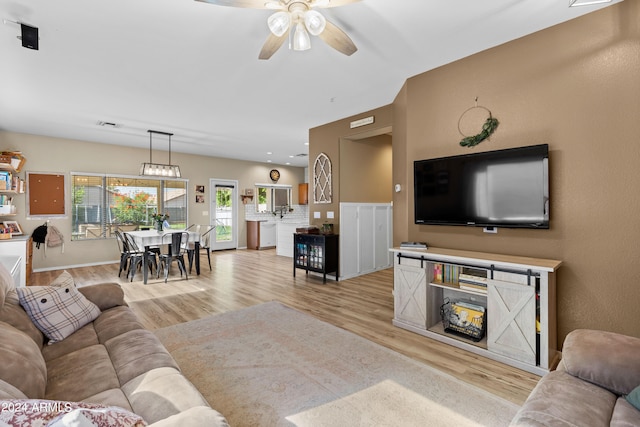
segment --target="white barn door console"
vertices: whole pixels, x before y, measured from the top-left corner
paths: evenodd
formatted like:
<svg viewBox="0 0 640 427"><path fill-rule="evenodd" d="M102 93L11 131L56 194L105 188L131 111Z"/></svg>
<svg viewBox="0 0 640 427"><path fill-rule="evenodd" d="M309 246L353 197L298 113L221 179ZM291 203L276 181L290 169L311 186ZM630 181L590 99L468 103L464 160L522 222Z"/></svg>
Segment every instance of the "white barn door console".
<svg viewBox="0 0 640 427"><path fill-rule="evenodd" d="M393 248L394 260L394 325L437 340L542 376L556 366L560 355L557 349L556 301L556 272L562 261L437 248L422 249L410 248ZM462 307L467 307L462 309L465 319L455 313ZM457 324L449 323L451 311ZM471 318L466 318L469 312L478 314Z"/></svg>

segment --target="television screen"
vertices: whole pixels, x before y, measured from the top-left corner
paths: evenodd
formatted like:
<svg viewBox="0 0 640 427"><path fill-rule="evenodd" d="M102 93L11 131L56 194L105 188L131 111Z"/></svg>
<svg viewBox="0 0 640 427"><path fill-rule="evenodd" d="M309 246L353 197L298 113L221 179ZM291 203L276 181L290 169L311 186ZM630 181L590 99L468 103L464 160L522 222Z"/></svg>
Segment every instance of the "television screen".
<svg viewBox="0 0 640 427"><path fill-rule="evenodd" d="M414 170L415 223L420 224L523 228L549 228L549 190L548 167L548 144L439 158L414 161Z"/></svg>

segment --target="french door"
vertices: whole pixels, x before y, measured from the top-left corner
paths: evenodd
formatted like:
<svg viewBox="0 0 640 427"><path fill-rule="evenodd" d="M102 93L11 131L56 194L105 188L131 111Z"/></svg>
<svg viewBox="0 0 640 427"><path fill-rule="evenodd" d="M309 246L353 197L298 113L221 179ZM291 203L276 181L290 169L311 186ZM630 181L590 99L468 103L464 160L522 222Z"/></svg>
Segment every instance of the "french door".
<svg viewBox="0 0 640 427"><path fill-rule="evenodd" d="M211 247L213 250L236 249L238 242L238 196L237 191L238 185L238 181L234 180L228 180L210 179L210 219L211 225L216 225L215 233L211 239Z"/></svg>

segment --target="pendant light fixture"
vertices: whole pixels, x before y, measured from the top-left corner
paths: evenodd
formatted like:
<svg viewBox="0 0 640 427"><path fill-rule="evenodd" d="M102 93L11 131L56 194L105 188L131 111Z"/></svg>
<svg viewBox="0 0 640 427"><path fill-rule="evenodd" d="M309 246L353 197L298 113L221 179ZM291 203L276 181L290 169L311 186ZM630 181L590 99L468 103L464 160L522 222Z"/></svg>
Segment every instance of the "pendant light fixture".
<svg viewBox="0 0 640 427"><path fill-rule="evenodd" d="M140 175L147 176L157 176L171 178L181 178L180 166L171 164L171 138L174 134L170 133L152 130L148 130L150 145L150 158L148 163L142 163L140 170ZM152 140L153 134L168 135L169 147L169 159L168 164L152 163Z"/></svg>

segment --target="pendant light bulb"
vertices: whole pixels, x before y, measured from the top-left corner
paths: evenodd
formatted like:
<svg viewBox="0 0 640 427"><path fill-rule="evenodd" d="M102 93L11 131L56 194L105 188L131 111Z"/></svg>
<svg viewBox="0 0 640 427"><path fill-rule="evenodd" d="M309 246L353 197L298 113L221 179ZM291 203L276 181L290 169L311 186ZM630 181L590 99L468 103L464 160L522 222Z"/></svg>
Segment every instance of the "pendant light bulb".
<svg viewBox="0 0 640 427"><path fill-rule="evenodd" d="M270 30L275 36L280 37L288 30L291 22L291 18L289 13L284 11L280 11L273 14L268 18L267 23Z"/></svg>
<svg viewBox="0 0 640 427"><path fill-rule="evenodd" d="M305 25L309 33L316 36L320 35L324 30L326 26L326 20L322 14L314 10L310 10L305 12L304 17Z"/></svg>
<svg viewBox="0 0 640 427"><path fill-rule="evenodd" d="M309 50L311 48L309 35L303 24L300 22L297 23L294 35L293 46L293 50L300 51Z"/></svg>

